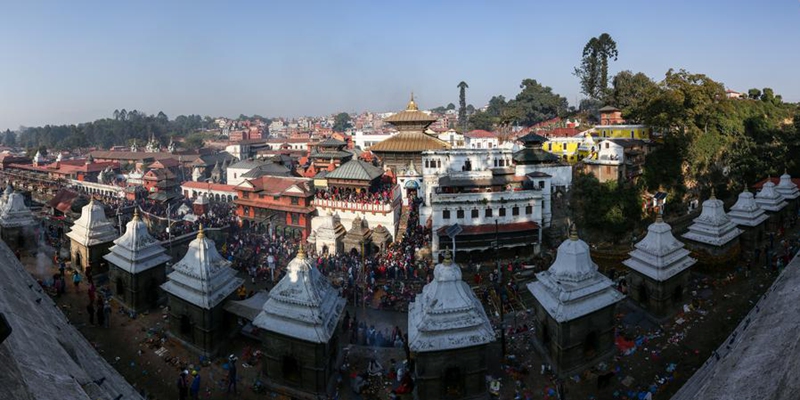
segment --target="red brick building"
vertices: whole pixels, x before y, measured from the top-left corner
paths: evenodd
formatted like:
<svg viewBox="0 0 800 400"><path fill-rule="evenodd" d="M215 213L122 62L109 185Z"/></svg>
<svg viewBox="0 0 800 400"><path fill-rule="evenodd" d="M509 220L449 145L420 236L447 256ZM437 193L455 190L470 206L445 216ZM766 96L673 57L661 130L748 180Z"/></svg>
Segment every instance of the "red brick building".
<svg viewBox="0 0 800 400"><path fill-rule="evenodd" d="M238 197L234 202L237 206L236 211L246 229L252 227L265 231L273 230L277 235L306 239L311 229L311 222L315 209L312 203L315 192L312 179L284 177L263 176L256 179L248 180L236 187Z"/></svg>

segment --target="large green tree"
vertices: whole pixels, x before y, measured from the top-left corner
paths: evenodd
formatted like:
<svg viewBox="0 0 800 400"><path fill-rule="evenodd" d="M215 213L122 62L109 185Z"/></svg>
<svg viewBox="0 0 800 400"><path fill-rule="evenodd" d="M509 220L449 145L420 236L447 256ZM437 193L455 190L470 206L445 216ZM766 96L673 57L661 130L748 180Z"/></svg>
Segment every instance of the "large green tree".
<svg viewBox="0 0 800 400"><path fill-rule="evenodd" d="M544 86L539 83L534 79L524 79L520 85L521 91L508 105L506 112L502 117L505 118L507 123L516 122L523 125L532 125L558 116L562 116L566 114L568 107L568 103L566 98L554 93L550 87Z"/></svg>
<svg viewBox="0 0 800 400"><path fill-rule="evenodd" d="M579 225L593 230L602 232L612 239L627 239L628 234L641 218L641 208L638 191L634 186L619 184L615 181L610 181L602 183L593 175L580 173L573 179L570 205L573 217Z"/></svg>
<svg viewBox="0 0 800 400"><path fill-rule="evenodd" d="M582 54L581 66L575 68L574 73L580 80L582 92L591 98L597 99L601 99L606 95L606 91L608 87L608 69L610 60L616 60L618 56L616 43L609 34L604 33L599 36L591 38L584 47Z"/></svg>
<svg viewBox="0 0 800 400"><path fill-rule="evenodd" d="M640 72L635 74L628 70L622 71L615 75L612 81L612 89L606 101L607 104L613 105L622 110L624 117L631 122L640 122L642 107L646 99L658 93L658 85L646 75Z"/></svg>
<svg viewBox="0 0 800 400"><path fill-rule="evenodd" d="M334 117L334 123L332 129L336 132L344 132L352 126L351 122L351 118L349 114L344 112L341 112Z"/></svg>

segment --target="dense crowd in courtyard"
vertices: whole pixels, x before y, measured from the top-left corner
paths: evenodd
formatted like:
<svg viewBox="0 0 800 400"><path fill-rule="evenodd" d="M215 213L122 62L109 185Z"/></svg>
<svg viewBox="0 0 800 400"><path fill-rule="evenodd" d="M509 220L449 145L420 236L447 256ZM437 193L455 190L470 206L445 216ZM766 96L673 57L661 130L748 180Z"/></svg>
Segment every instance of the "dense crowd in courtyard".
<svg viewBox="0 0 800 400"><path fill-rule="evenodd" d="M316 198L326 200L343 201L364 204L390 204L393 200L392 191L394 186L391 184L381 184L367 189L359 188L341 188L335 187L331 189L322 189L318 188L316 191Z"/></svg>

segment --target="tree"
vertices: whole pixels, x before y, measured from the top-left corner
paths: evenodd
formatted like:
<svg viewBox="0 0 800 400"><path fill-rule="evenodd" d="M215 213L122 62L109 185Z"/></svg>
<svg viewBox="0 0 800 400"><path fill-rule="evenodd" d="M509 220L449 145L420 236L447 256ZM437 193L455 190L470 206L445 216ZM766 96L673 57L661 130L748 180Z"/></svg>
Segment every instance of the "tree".
<svg viewBox="0 0 800 400"><path fill-rule="evenodd" d="M641 217L641 209L638 192L635 187L618 183L613 181L602 183L593 175L581 173L573 179L570 207L576 222L581 226L601 232L603 236L618 239L624 239Z"/></svg>
<svg viewBox="0 0 800 400"><path fill-rule="evenodd" d="M476 109L475 108L472 104L468 104L466 108L467 112L468 116L469 115L475 112Z"/></svg>
<svg viewBox="0 0 800 400"><path fill-rule="evenodd" d="M581 66L575 68L574 73L580 80L581 84L582 92L588 96L595 99L602 99L608 87L608 64L610 59L617 60L618 54L616 43L609 34L604 33L597 37L592 37L583 48Z"/></svg>
<svg viewBox="0 0 800 400"><path fill-rule="evenodd" d="M120 115L120 111L117 109L115 109L113 113L113 116L115 120L119 120Z"/></svg>
<svg viewBox="0 0 800 400"><path fill-rule="evenodd" d="M635 74L628 70L622 71L615 75L612 81L613 88L606 100L607 104L613 105L622 110L624 117L632 122L641 122L641 110L645 100L656 94L658 90L658 85L646 75L640 72Z"/></svg>
<svg viewBox="0 0 800 400"><path fill-rule="evenodd" d="M775 102L775 97L773 89L769 88L764 88L760 97L760 100L764 102L773 103Z"/></svg>
<svg viewBox="0 0 800 400"><path fill-rule="evenodd" d="M462 129L466 129L467 119L466 96L466 90L468 87L467 82L462 81L456 86L460 89L459 96L459 100L458 123Z"/></svg>
<svg viewBox="0 0 800 400"><path fill-rule="evenodd" d="M446 107L446 110L453 110L457 107L452 103L449 103Z"/></svg>
<svg viewBox="0 0 800 400"><path fill-rule="evenodd" d="M204 139L202 134L198 133L193 133L186 137L183 144L186 148L194 150L195 149L199 149L203 147L204 143Z"/></svg>
<svg viewBox="0 0 800 400"><path fill-rule="evenodd" d="M568 107L567 99L552 92L552 88L541 85L534 79L524 79L520 85L521 91L505 108L502 116L508 124L516 122L525 125L532 125L565 114Z"/></svg>
<svg viewBox="0 0 800 400"><path fill-rule="evenodd" d="M2 139L2 143L7 146L11 147L15 147L17 143L16 142L16 134L8 129L4 132Z"/></svg>
<svg viewBox="0 0 800 400"><path fill-rule="evenodd" d="M157 120L163 123L168 122L169 120L167 116L163 111L159 111L159 112L156 118L157 118Z"/></svg>
<svg viewBox="0 0 800 400"><path fill-rule="evenodd" d="M332 129L336 132L344 132L351 127L351 118L349 114L344 112L341 112L335 116L334 121L333 127Z"/></svg>
<svg viewBox="0 0 800 400"><path fill-rule="evenodd" d="M761 96L761 90L760 90L756 88L752 88L748 90L748 97L751 99L755 100L759 100Z"/></svg>
<svg viewBox="0 0 800 400"><path fill-rule="evenodd" d="M469 118L469 128L472 130L483 130L492 131L497 120L497 118L492 116L487 112L478 111L472 114Z"/></svg>

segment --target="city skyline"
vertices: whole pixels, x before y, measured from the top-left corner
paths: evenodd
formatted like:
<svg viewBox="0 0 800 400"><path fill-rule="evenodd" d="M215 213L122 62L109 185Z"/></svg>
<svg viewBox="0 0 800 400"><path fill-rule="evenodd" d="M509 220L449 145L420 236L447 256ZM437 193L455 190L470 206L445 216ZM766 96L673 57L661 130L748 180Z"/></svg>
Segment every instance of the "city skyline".
<svg viewBox="0 0 800 400"><path fill-rule="evenodd" d="M705 74L734 90L771 87L787 101L800 101L800 84L791 74L800 57L791 51L800 32L797 19L800 3L771 1L768 5L736 1L709 1L699 5L684 1L653 5L610 0L600 9L587 2L566 5L513 3L500 8L474 2L430 5L422 2L408 2L389 8L366 3L296 5L282 4L270 6L249 2L214 6L208 3L62 4L55 2L9 4L0 19L0 47L8 57L0 67L0 130L49 124L75 124L111 116L114 109L137 109L153 114L163 111L172 118L180 114L236 117L240 114L271 116L327 115L338 112L395 111L402 109L412 90L423 109L458 102L457 82L468 82L467 101L479 108L495 95L514 98L523 79L533 78L564 96L575 106L581 97L578 80L571 72L580 62L581 50L588 39L607 31L617 42L620 58L609 65L611 74L624 70L643 72L658 82L670 68Z"/></svg>

